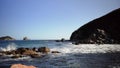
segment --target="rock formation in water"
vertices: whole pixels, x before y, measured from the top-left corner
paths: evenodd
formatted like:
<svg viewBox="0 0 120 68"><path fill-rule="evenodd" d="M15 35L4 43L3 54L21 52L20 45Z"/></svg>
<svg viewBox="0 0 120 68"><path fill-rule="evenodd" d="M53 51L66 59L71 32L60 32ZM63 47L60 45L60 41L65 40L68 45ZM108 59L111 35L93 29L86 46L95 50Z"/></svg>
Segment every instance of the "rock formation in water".
<svg viewBox="0 0 120 68"><path fill-rule="evenodd" d="M30 40L26 37L24 37L23 40Z"/></svg>
<svg viewBox="0 0 120 68"><path fill-rule="evenodd" d="M9 36L3 36L5 37L0 37L0 40L15 40L15 39Z"/></svg>
<svg viewBox="0 0 120 68"><path fill-rule="evenodd" d="M84 25L77 30L73 32L70 38L70 41L74 42L76 44L84 43L87 44L89 43L96 44L94 43L99 44L119 44L120 42L120 8L116 10L111 12L111 13L108 14L92 21Z"/></svg>
<svg viewBox="0 0 120 68"><path fill-rule="evenodd" d="M56 40L56 42L63 42L67 41L63 38L60 39L62 40Z"/></svg>

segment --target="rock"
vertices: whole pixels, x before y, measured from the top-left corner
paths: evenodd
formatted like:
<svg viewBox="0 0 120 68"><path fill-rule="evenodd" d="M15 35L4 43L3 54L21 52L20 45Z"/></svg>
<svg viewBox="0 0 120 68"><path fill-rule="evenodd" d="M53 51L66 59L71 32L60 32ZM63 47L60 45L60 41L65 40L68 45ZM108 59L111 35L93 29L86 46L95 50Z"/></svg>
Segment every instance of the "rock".
<svg viewBox="0 0 120 68"><path fill-rule="evenodd" d="M53 51L50 53L61 53L58 51Z"/></svg>
<svg viewBox="0 0 120 68"><path fill-rule="evenodd" d="M21 64L13 64L13 66L12 64L10 68L37 68L34 66L29 66Z"/></svg>
<svg viewBox="0 0 120 68"><path fill-rule="evenodd" d="M20 55L15 55L10 58L19 58L23 56Z"/></svg>
<svg viewBox="0 0 120 68"><path fill-rule="evenodd" d="M21 54L26 55L33 55L38 53L32 50L27 50L25 51Z"/></svg>
<svg viewBox="0 0 120 68"><path fill-rule="evenodd" d="M15 39L9 36L3 36L5 37L0 37L0 40L15 40Z"/></svg>
<svg viewBox="0 0 120 68"><path fill-rule="evenodd" d="M65 42L65 39L63 38L60 40L56 40L56 42Z"/></svg>
<svg viewBox="0 0 120 68"><path fill-rule="evenodd" d="M26 37L24 37L23 40L30 40Z"/></svg>
<svg viewBox="0 0 120 68"><path fill-rule="evenodd" d="M38 47L38 52L46 53L50 52L50 49L46 47L40 47L39 49Z"/></svg>
<svg viewBox="0 0 120 68"><path fill-rule="evenodd" d="M43 56L39 54L31 54L33 55L29 55L33 58L41 58Z"/></svg>
<svg viewBox="0 0 120 68"><path fill-rule="evenodd" d="M15 54L27 55L37 54L37 52L32 50L33 49L25 48L18 48L15 52L17 53Z"/></svg>
<svg viewBox="0 0 120 68"><path fill-rule="evenodd" d="M70 38L70 41L74 42L72 43L81 44L79 43L87 44L91 43L92 44L120 44L120 8L116 10L111 12L111 13L108 14L92 21L84 25L77 30L73 32Z"/></svg>
<svg viewBox="0 0 120 68"><path fill-rule="evenodd" d="M22 53L26 51L30 49L27 48L19 48L16 50L16 54L24 54Z"/></svg>
<svg viewBox="0 0 120 68"><path fill-rule="evenodd" d="M34 47L34 48L31 49L34 51L38 51L38 49Z"/></svg>
<svg viewBox="0 0 120 68"><path fill-rule="evenodd" d="M64 42L66 40L63 38L62 37L61 42Z"/></svg>

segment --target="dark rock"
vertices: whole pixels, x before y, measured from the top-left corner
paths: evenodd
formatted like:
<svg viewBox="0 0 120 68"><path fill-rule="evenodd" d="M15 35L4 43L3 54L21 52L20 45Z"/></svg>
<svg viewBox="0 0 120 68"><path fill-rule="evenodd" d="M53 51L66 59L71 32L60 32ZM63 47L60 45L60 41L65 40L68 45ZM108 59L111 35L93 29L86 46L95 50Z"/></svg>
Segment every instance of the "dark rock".
<svg viewBox="0 0 120 68"><path fill-rule="evenodd" d="M5 37L0 37L0 40L15 40L15 39L9 36L3 36Z"/></svg>
<svg viewBox="0 0 120 68"><path fill-rule="evenodd" d="M66 40L63 38L62 37L61 42L64 42Z"/></svg>
<svg viewBox="0 0 120 68"><path fill-rule="evenodd" d="M34 51L38 51L38 49L34 47L34 48L31 49Z"/></svg>
<svg viewBox="0 0 120 68"><path fill-rule="evenodd" d="M58 51L53 51L50 53L61 53Z"/></svg>
<svg viewBox="0 0 120 68"><path fill-rule="evenodd" d="M110 13L106 15L92 21L84 25L77 30L73 32L70 38L70 42L71 40L72 42L77 44L82 43L89 44L87 43L96 44L120 44L120 9L116 9L118 10L113 11Z"/></svg>
<svg viewBox="0 0 120 68"><path fill-rule="evenodd" d="M28 50L28 48L19 48L16 50L16 54L24 54L22 53Z"/></svg>
<svg viewBox="0 0 120 68"><path fill-rule="evenodd" d="M32 55L37 54L37 52L32 50L27 50L22 53L24 55Z"/></svg>
<svg viewBox="0 0 120 68"><path fill-rule="evenodd" d="M24 37L23 40L30 40L26 37Z"/></svg>
<svg viewBox="0 0 120 68"><path fill-rule="evenodd" d="M50 52L50 49L46 47L40 47L39 49L38 47L38 52L46 53Z"/></svg>
<svg viewBox="0 0 120 68"><path fill-rule="evenodd" d="M39 54L31 54L33 55L29 55L33 58L41 58L43 56Z"/></svg>
<svg viewBox="0 0 120 68"><path fill-rule="evenodd" d="M56 40L56 42L65 42L65 39L63 38L60 40Z"/></svg>
<svg viewBox="0 0 120 68"><path fill-rule="evenodd" d="M37 54L37 52L32 50L33 49L25 48L19 48L16 50L16 54L27 55Z"/></svg>

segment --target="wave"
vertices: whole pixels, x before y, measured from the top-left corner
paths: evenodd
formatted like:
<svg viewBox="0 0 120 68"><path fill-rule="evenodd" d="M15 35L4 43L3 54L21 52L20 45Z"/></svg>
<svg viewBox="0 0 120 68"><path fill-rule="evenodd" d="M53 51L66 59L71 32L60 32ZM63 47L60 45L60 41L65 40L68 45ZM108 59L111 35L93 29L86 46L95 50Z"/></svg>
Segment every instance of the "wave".
<svg viewBox="0 0 120 68"><path fill-rule="evenodd" d="M0 51L7 51L16 50L16 46L18 46L14 43L12 43L8 44L6 47L2 47L1 46Z"/></svg>
<svg viewBox="0 0 120 68"><path fill-rule="evenodd" d="M53 50L55 50L59 51L63 53L102 53L113 52L120 51L120 45L110 44L97 45L95 44L82 44L78 45L68 44L66 45L65 45L58 47L51 48L51 50L55 51Z"/></svg>

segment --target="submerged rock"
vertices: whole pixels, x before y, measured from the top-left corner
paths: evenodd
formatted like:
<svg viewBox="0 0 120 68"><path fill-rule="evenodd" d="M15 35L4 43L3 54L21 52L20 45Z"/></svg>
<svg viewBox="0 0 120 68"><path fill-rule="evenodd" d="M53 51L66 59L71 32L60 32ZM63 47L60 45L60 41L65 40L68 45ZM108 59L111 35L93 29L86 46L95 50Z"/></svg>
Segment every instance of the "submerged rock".
<svg viewBox="0 0 120 68"><path fill-rule="evenodd" d="M50 53L61 53L58 51L53 51Z"/></svg>
<svg viewBox="0 0 120 68"><path fill-rule="evenodd" d="M10 58L14 58L12 59L16 58L19 58L23 56L20 55L15 55Z"/></svg>
<svg viewBox="0 0 120 68"><path fill-rule="evenodd" d="M77 30L73 32L70 38L70 42L71 41L76 44L82 43L87 44L89 43L94 44L120 44L120 8L106 15L92 21L84 25Z"/></svg>
<svg viewBox="0 0 120 68"><path fill-rule="evenodd" d="M43 56L39 54L31 54L33 55L29 55L33 58L41 58Z"/></svg>
<svg viewBox="0 0 120 68"><path fill-rule="evenodd" d="M46 53L50 52L50 49L46 47L40 47L39 49L38 47L38 52Z"/></svg>
<svg viewBox="0 0 120 68"><path fill-rule="evenodd" d="M60 40L56 40L56 42L65 42L65 39L63 38Z"/></svg>
<svg viewBox="0 0 120 68"><path fill-rule="evenodd" d="M34 66L29 66L21 64L13 64L13 66L12 64L10 68L37 68Z"/></svg>

